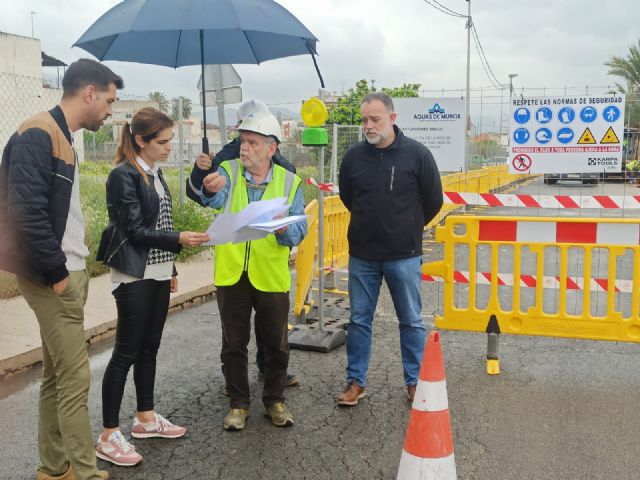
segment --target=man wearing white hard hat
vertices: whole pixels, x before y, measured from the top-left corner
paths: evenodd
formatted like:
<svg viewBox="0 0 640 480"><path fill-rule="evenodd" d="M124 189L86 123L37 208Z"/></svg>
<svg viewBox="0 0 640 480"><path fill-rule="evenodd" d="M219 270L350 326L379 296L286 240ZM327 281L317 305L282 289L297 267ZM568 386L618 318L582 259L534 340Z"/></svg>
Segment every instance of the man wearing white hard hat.
<svg viewBox="0 0 640 480"><path fill-rule="evenodd" d="M223 146L215 155L199 154L186 185L186 193L188 197L204 207L208 205L201 203L200 194L204 178L209 174L215 172L223 161L237 159L240 155L240 140L239 136ZM237 111L237 120L236 128L240 126L244 118L255 112L269 112L267 105L259 100L251 99L241 104ZM264 380L264 351L262 339L259 329L255 328L256 344L256 363L260 380ZM296 167L291 163L277 149L272 159L274 163L296 174ZM297 386L299 382L299 377L290 371L287 375L287 387ZM225 386L224 394L228 396L228 390Z"/></svg>
<svg viewBox="0 0 640 480"><path fill-rule="evenodd" d="M186 193L189 198L197 203L201 204L199 193L202 187L202 183L206 175L215 172L223 161L239 158L240 144L239 136L225 145L214 155L208 155L204 153L199 154L197 158L189 178L186 183ZM270 112L267 106L263 101L251 99L241 104L237 111L237 120L236 129L246 116L254 112L260 111L265 112ZM277 148L273 158L274 163L281 166L287 170L296 173L296 169L294 165L285 158Z"/></svg>
<svg viewBox="0 0 640 480"><path fill-rule="evenodd" d="M223 340L221 357L223 362L226 384L230 399L230 410L223 423L225 430L243 430L249 410L250 399L247 346L250 340L252 311L256 312L255 317L262 336L265 357L264 384L262 399L266 414L276 426L291 426L294 418L284 403L284 390L286 385L289 354L287 327L291 279L288 264L290 248L300 243L306 234L308 224L304 220L279 229L261 240L216 246L214 281L217 288L217 299L221 317ZM220 211L232 213L242 211L250 202L285 197L289 200L289 215L304 215L304 208L300 177L272 162L281 134L280 125L275 117L268 111L257 111L248 115L240 125L240 154L238 159L222 162L219 169L204 178L200 199L203 204Z"/></svg>

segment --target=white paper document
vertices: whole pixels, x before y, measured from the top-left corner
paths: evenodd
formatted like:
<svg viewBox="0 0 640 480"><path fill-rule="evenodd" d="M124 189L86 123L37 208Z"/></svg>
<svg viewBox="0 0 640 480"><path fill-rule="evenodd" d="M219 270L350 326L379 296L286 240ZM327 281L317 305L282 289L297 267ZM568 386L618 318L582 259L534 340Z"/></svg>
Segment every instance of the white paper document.
<svg viewBox="0 0 640 480"><path fill-rule="evenodd" d="M218 215L207 231L211 240L204 245L210 245L245 242L265 238L268 234L285 226L307 218L303 215L275 218L286 214L289 209L286 196L274 199L251 202L243 211L236 213L222 213Z"/></svg>

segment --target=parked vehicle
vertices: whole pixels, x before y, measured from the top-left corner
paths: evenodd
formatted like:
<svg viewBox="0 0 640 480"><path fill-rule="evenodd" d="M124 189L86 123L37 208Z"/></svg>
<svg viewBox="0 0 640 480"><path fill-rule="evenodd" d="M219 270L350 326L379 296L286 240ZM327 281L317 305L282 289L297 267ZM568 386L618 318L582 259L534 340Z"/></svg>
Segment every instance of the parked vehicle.
<svg viewBox="0 0 640 480"><path fill-rule="evenodd" d="M544 184L554 184L560 181L580 181L583 183L598 184L601 174L598 172L589 172L585 173L556 173L544 174Z"/></svg>

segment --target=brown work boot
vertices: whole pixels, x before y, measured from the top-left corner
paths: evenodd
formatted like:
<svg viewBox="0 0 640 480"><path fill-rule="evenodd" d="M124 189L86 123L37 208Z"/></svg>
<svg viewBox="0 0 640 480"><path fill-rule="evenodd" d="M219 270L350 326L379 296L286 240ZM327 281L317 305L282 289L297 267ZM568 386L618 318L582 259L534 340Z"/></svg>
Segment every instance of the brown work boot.
<svg viewBox="0 0 640 480"><path fill-rule="evenodd" d="M265 409L265 416L271 419L273 424L279 427L285 427L293 425L294 423L293 417L284 402L277 402L272 405L266 406Z"/></svg>
<svg viewBox="0 0 640 480"><path fill-rule="evenodd" d="M361 386L355 382L351 382L346 388L340 395L337 400L337 403L342 406L356 406L359 400L365 397L365 389Z"/></svg>
<svg viewBox="0 0 640 480"><path fill-rule="evenodd" d="M53 476L47 475L40 471L37 471L36 480L75 480L76 477L70 465L67 472L59 476ZM109 480L109 472L102 470L98 471L98 472L102 480Z"/></svg>
<svg viewBox="0 0 640 480"><path fill-rule="evenodd" d="M223 422L223 428L228 431L238 431L244 429L245 427L246 420L249 414L249 410L245 408L231 408L228 413Z"/></svg>
<svg viewBox="0 0 640 480"><path fill-rule="evenodd" d="M407 398L410 403L414 403L413 402L415 395L417 385L415 384L411 385L408 385L407 388Z"/></svg>

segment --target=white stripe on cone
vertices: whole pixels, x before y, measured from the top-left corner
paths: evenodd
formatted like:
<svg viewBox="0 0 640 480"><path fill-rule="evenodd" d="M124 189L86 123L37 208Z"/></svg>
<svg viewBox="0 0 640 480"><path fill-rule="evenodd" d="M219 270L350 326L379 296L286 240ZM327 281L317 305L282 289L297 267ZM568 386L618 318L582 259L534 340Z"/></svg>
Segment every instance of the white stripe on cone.
<svg viewBox="0 0 640 480"><path fill-rule="evenodd" d="M410 454L403 450L399 468L397 476L397 480L457 480L457 475L454 454L441 458L421 458Z"/></svg>
<svg viewBox="0 0 640 480"><path fill-rule="evenodd" d="M412 408L416 410L433 412L438 411L448 410L448 400L445 380L439 381L425 381L419 380L417 385Z"/></svg>

